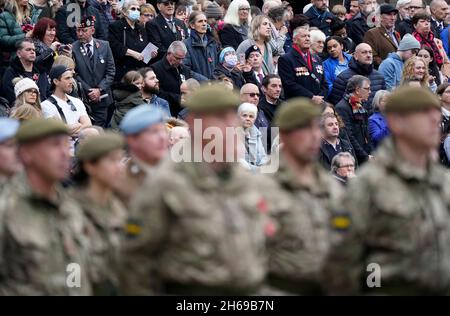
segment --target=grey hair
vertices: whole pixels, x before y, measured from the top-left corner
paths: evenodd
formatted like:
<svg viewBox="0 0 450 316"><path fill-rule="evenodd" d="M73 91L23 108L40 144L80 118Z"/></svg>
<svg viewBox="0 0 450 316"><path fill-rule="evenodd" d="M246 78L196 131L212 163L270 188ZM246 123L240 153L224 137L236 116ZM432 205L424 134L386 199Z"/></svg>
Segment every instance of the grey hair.
<svg viewBox="0 0 450 316"><path fill-rule="evenodd" d="M390 92L386 90L380 90L376 92L374 97L373 100L372 104L374 111L380 111L379 106L381 99L382 99L388 95L390 94Z"/></svg>
<svg viewBox="0 0 450 316"><path fill-rule="evenodd" d="M367 77L359 75L354 75L348 80L346 88L346 92L349 93L353 93L357 88L361 88L364 82L366 82L366 81L370 83L370 81Z"/></svg>
<svg viewBox="0 0 450 316"><path fill-rule="evenodd" d="M135 5L139 6L139 4L137 0L125 0L123 4L121 9L122 9L123 12L126 12L129 8L130 6L134 4Z"/></svg>
<svg viewBox="0 0 450 316"><path fill-rule="evenodd" d="M199 88L200 87L200 83L195 79L194 78L190 78L183 82L186 84L186 85L189 91L191 91L191 92Z"/></svg>
<svg viewBox="0 0 450 316"><path fill-rule="evenodd" d="M181 41L175 41L171 43L167 51L168 53L172 53L172 54L176 52L177 51L182 51L183 53L187 53L187 49L185 44Z"/></svg>
<svg viewBox="0 0 450 316"><path fill-rule="evenodd" d="M340 152L334 156L331 162L331 171L334 172L340 167L340 159L345 157L346 158L351 158L354 164L356 162L355 159L351 153L347 152Z"/></svg>
<svg viewBox="0 0 450 316"><path fill-rule="evenodd" d="M294 29L292 38L294 39L297 36L301 29L307 30L310 34L309 25L303 25L305 26L300 26L295 29Z"/></svg>

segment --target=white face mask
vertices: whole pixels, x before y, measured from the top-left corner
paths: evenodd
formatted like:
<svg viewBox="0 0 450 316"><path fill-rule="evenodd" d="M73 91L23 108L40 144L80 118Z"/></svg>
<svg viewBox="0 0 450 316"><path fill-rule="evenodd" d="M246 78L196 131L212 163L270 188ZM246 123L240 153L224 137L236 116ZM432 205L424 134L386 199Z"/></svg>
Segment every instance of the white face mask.
<svg viewBox="0 0 450 316"><path fill-rule="evenodd" d="M224 59L226 64L231 67L235 67L237 65L238 59L237 61L237 56L233 54L231 54L224 57Z"/></svg>

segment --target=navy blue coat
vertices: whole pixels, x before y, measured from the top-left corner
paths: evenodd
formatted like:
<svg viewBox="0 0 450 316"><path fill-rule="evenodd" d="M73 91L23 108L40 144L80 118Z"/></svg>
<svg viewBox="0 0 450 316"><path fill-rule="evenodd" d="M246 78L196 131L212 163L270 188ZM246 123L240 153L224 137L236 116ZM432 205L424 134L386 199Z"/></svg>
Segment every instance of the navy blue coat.
<svg viewBox="0 0 450 316"><path fill-rule="evenodd" d="M329 102L335 105L342 99L345 93L347 83L350 78L355 75L361 75L367 77L371 82L371 93L368 100L364 105L364 106L370 115L373 111L372 106L372 101L376 92L380 90L385 90L386 88L385 81L383 75L372 67L369 67L369 69L365 69L358 64L356 60L352 58L349 63L349 68L339 74L335 81L334 81L332 90L330 95L328 99Z"/></svg>
<svg viewBox="0 0 450 316"><path fill-rule="evenodd" d="M193 71L203 75L209 79L213 79L213 72L219 61L218 58L218 45L214 38L207 33L207 39L206 46L202 42L199 37L197 33L193 30L191 30L191 34L188 39L184 40L187 50L186 58L184 59L183 64L187 66Z"/></svg>
<svg viewBox="0 0 450 316"><path fill-rule="evenodd" d="M322 64L320 60L316 55L312 55L312 72L307 70L307 64L299 53L295 49L291 49L289 52L279 58L278 65L278 73L282 81L286 99L299 96L311 98L318 95L326 97L328 88L325 78Z"/></svg>
<svg viewBox="0 0 450 316"><path fill-rule="evenodd" d="M332 35L331 29L330 27L331 23L335 20L335 16L331 13L328 11L321 12L318 10L313 6L311 6L311 8L304 14L309 18L309 22L310 26L316 27L318 28L323 32L324 32L327 37Z"/></svg>
<svg viewBox="0 0 450 316"><path fill-rule="evenodd" d="M352 39L355 44L356 45L357 45L363 42L363 40L365 33L371 28L367 25L366 21L366 17L365 17L360 13L356 15L351 19L347 21L347 29L348 37Z"/></svg>

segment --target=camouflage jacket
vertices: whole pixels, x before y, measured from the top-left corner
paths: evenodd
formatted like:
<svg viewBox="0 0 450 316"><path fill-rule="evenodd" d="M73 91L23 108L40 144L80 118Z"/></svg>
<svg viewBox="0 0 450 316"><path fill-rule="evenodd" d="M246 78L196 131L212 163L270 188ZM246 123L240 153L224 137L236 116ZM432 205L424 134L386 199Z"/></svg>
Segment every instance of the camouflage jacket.
<svg viewBox="0 0 450 316"><path fill-rule="evenodd" d="M303 294L315 295L323 293L322 285L322 269L331 245L337 242L347 227L345 222L337 223L337 227L332 226L333 221L338 221L341 216L340 204L343 192L341 186L318 164L314 166L317 181L314 186L302 184L286 164L281 155L279 171L274 176L285 196L283 206L279 205L271 214L277 227L277 233L272 237L268 239L269 265L269 280L272 286L279 287L287 291Z"/></svg>
<svg viewBox="0 0 450 316"><path fill-rule="evenodd" d="M334 264L329 270L329 282L333 281L337 293L362 293L409 294L419 295L428 294L448 294L450 282L450 220L449 216L450 206L450 183L449 172L430 161L426 172L419 170L402 159L397 153L393 141L389 138L380 148L374 161L367 164L361 171L358 177L350 183L344 205L351 215L351 233L344 243L334 249L331 260Z"/></svg>
<svg viewBox="0 0 450 316"><path fill-rule="evenodd" d="M187 289L199 288L204 290L189 293L193 294L213 295L208 289L219 289L220 294L248 294L257 288L263 281L266 271L266 261L264 228L266 224L264 213L268 212L270 206L255 183L261 183L258 177L234 165L230 168L228 177L222 178L205 163L175 163L168 161L156 174L143 185L132 204L132 213L127 228L128 235L126 245L123 291L127 294L148 294L155 290L164 293L173 292L180 294L179 290L169 290L169 284L185 285ZM153 272L151 276L149 270Z"/></svg>
<svg viewBox="0 0 450 316"><path fill-rule="evenodd" d="M113 196L107 205L102 206L91 199L85 190L77 189L70 192L81 207L87 220L86 230L86 234L89 239L89 277L91 281L94 295L117 295L119 283L118 278L118 271L120 263L120 248L123 235L127 212L121 202Z"/></svg>
<svg viewBox="0 0 450 316"><path fill-rule="evenodd" d="M33 192L24 174L20 174L14 178L2 194L0 201L0 214L3 214L0 224L0 294L6 295L91 295L91 287L87 275L87 240L84 235L85 221L81 209L61 188L57 189L57 199L53 201L40 197ZM72 263L78 265L79 269L75 267Z"/></svg>

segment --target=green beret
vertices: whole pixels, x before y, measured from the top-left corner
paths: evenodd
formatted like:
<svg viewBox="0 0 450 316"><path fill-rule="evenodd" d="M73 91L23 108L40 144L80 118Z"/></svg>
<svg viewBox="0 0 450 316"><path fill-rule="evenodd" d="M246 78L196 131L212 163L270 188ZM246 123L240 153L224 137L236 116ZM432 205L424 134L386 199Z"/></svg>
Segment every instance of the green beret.
<svg viewBox="0 0 450 316"><path fill-rule="evenodd" d="M290 100L281 106L277 112L274 119L274 125L279 127L280 130L286 131L295 129L305 127L309 125L313 119L319 117L321 112L317 106L309 99L301 97L290 99Z"/></svg>
<svg viewBox="0 0 450 316"><path fill-rule="evenodd" d="M199 88L189 96L186 102L186 108L191 112L199 112L208 113L219 112L228 109L233 108L237 108L240 103L239 95L235 92L228 89L222 84L214 84L210 85L204 85Z"/></svg>
<svg viewBox="0 0 450 316"><path fill-rule="evenodd" d="M79 145L76 151L76 158L81 161L90 161L98 159L114 150L118 149L122 149L124 146L124 140L122 136L118 134L111 132L106 132L106 133L99 135L92 136L88 138L83 142Z"/></svg>
<svg viewBox="0 0 450 316"><path fill-rule="evenodd" d="M54 119L50 119L36 118L23 122L19 128L16 137L17 141L21 144L30 142L46 137L53 135L61 134L65 134L69 135L69 129L66 124L59 120Z"/></svg>
<svg viewBox="0 0 450 316"><path fill-rule="evenodd" d="M394 90L392 94L387 97L385 108L385 112L387 113L391 112L402 113L414 112L432 108L440 109L440 102L437 96L432 93L429 89L416 87L410 87L406 86Z"/></svg>

